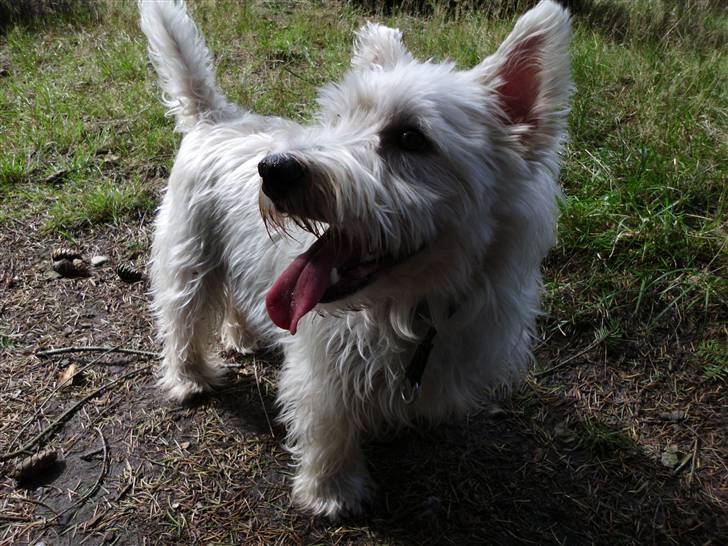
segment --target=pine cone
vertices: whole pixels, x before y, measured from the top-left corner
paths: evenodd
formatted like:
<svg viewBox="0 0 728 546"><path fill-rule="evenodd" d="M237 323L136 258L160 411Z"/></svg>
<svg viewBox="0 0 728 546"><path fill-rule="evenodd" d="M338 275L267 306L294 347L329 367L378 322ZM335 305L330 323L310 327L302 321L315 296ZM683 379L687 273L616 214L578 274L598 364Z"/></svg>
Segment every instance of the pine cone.
<svg viewBox="0 0 728 546"><path fill-rule="evenodd" d="M40 473L52 466L58 460L58 451L51 449L46 449L24 459L18 463L10 474L16 481L23 481L33 477L33 475Z"/></svg>
<svg viewBox="0 0 728 546"><path fill-rule="evenodd" d="M60 274L62 276L67 278L84 277L90 276L90 272L86 263L82 260L78 258L71 260L63 258L53 262L52 266L53 270Z"/></svg>
<svg viewBox="0 0 728 546"><path fill-rule="evenodd" d="M133 265L121 264L116 268L116 272L120 279L125 282L131 284L142 280L143 276Z"/></svg>
<svg viewBox="0 0 728 546"><path fill-rule="evenodd" d="M53 262L59 261L65 259L71 261L75 259L82 259L82 255L79 251L75 250L65 247L61 247L53 250L51 254L51 258Z"/></svg>

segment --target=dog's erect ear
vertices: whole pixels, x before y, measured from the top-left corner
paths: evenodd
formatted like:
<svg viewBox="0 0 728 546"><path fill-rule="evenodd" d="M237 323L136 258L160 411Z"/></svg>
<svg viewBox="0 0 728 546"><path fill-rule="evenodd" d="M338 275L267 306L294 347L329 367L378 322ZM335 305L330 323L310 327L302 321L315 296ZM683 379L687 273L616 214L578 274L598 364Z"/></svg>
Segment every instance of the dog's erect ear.
<svg viewBox="0 0 728 546"><path fill-rule="evenodd" d="M496 102L500 106L505 124L510 128L527 150L535 153L552 151L558 147L565 133L566 118L572 87L570 75L569 46L571 32L569 12L552 0L542 0L539 4L521 17L517 22L514 29L495 53L473 69L475 76L496 95Z"/></svg>
<svg viewBox="0 0 728 546"><path fill-rule="evenodd" d="M403 44L403 36L400 30L373 23L368 23L357 32L354 42L352 60L352 67L362 69L378 66L384 68L390 68L403 61L408 61L413 59Z"/></svg>

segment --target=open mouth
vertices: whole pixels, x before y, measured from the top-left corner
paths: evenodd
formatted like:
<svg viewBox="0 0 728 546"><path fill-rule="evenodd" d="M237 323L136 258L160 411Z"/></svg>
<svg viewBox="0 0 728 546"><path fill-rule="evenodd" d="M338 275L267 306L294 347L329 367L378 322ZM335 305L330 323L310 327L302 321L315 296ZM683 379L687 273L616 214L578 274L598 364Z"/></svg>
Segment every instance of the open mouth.
<svg viewBox="0 0 728 546"><path fill-rule="evenodd" d="M266 297L266 306L269 316L276 325L283 329L289 330L292 335L296 333L299 320L319 303L327 303L339 300L353 294L372 282L378 273L396 263L391 256L375 256L361 249L342 234L332 232L330 227L308 250L296 258L283 272L274 283Z"/></svg>

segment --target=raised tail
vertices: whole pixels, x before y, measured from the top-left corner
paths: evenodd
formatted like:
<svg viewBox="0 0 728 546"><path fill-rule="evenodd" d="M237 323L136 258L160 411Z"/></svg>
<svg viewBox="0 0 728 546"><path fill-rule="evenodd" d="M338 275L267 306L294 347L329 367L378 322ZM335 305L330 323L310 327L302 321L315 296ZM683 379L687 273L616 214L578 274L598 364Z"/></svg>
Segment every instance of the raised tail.
<svg viewBox="0 0 728 546"><path fill-rule="evenodd" d="M149 57L157 72L163 93L162 100L170 115L174 115L176 119L176 131L188 132L201 120L219 121L240 114L236 107L228 102L217 85L211 55L198 28L188 14L183 0L167 1L139 0L140 25L149 42Z"/></svg>

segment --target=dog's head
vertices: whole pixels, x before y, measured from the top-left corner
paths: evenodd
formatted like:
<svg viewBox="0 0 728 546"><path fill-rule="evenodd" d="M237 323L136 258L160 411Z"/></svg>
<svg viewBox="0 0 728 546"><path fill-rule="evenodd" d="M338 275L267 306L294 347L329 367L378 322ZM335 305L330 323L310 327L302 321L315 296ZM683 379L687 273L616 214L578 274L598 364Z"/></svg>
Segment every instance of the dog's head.
<svg viewBox="0 0 728 546"><path fill-rule="evenodd" d="M539 177L554 178L558 171L558 153L564 134L570 88L568 49L570 30L568 13L551 0L546 0L522 17L498 51L470 70L457 70L453 63L417 62L404 46L401 31L374 24L363 27L356 36L351 69L340 82L324 87L319 96L320 114L316 124L282 141L279 149L262 159L258 167L262 180L261 209L265 219L284 228L291 221L322 236L282 273L267 296L268 311L276 324L295 333L298 320L319 303L335 308L368 304L388 298L418 300L437 286L439 290L460 289L471 270L483 267L483 257L504 222L509 223L510 205L520 200L524 184L540 184ZM543 202L529 204L535 214L548 215L550 224L554 223L553 190Z"/></svg>

